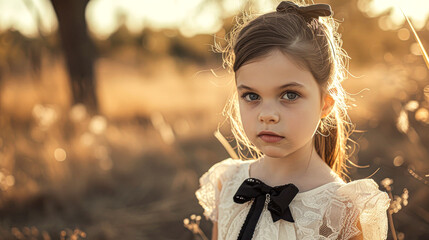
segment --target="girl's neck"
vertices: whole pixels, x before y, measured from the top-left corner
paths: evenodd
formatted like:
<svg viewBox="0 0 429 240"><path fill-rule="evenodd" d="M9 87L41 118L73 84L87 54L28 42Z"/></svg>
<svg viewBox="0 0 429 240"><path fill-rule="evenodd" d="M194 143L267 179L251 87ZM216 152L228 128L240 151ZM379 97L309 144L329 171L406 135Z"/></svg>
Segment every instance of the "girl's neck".
<svg viewBox="0 0 429 240"><path fill-rule="evenodd" d="M269 156L265 156L254 162L254 164L250 169L250 176L261 180L268 185L273 186L283 185L289 183L294 183L302 191L308 188L309 189L319 186L325 183L335 181L336 176L331 169L317 153L312 141L311 141L303 147L285 157L279 158L274 158Z"/></svg>

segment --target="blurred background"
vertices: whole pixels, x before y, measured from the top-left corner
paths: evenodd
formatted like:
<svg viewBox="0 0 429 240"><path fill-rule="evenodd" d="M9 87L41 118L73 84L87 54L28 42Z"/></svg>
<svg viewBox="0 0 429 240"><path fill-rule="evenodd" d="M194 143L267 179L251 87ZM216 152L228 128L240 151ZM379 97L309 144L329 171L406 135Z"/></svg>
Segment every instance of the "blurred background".
<svg viewBox="0 0 429 240"><path fill-rule="evenodd" d="M184 220L194 214L201 216L203 211L194 194L198 186L198 178L213 164L230 156L213 134L218 127L234 148L235 144L222 110L234 86L233 75L222 68L222 55L212 51L214 43L225 45L224 37L235 22L233 16L243 11L262 13L274 10L280 1L262 0L162 0L158 1L134 0L0 0L0 239L201 239L201 229L207 237L211 237L211 223L203 217L193 224L184 225ZM388 239L429 239L429 75L422 51L399 8L408 16L424 46L429 46L429 3L425 0L391 1L387 0L326 0L317 2L331 3L336 18L341 22L340 32L344 42L343 46L351 58L349 78L342 85L356 99L348 113L360 132L351 136L359 144L351 160L362 167L350 167L351 179L372 178L393 198L391 213L395 234L390 229Z"/></svg>

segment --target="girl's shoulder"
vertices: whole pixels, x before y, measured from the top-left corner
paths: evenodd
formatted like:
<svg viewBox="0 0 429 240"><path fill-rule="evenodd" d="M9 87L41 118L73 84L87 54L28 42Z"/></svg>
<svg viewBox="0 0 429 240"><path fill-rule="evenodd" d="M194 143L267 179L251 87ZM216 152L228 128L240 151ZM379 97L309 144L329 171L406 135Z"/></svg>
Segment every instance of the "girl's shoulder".
<svg viewBox="0 0 429 240"><path fill-rule="evenodd" d="M245 162L246 161L228 158L216 163L209 168L199 179L199 187L196 191L195 194L200 204L203 208L206 219L210 219L213 221L217 221L218 217L218 207L220 199L220 194L222 190L223 186L230 182L233 177L238 177L237 171L238 172Z"/></svg>
<svg viewBox="0 0 429 240"><path fill-rule="evenodd" d="M346 199L353 202L358 208L362 208L368 207L368 204L373 204L371 205L377 204L384 207L388 207L390 203L390 199L387 193L379 189L379 185L372 179L360 179L345 183L344 182L337 188L335 196L339 198Z"/></svg>
<svg viewBox="0 0 429 240"><path fill-rule="evenodd" d="M388 230L387 210L390 205L390 199L386 192L379 190L378 184L372 179L362 179L352 181L347 183L343 181L333 182L323 185L320 187L297 195L295 205L291 207L297 219L297 227L305 229L308 224L307 220L309 215L319 220L326 231L332 233L328 235L341 240L357 237L359 239L386 239ZM323 235L324 238L328 236Z"/></svg>
<svg viewBox="0 0 429 240"><path fill-rule="evenodd" d="M390 198L386 192L379 190L378 184L372 179L361 179L342 184L336 190L326 212L330 219L340 219L338 224L347 229L355 229L347 233L351 236L354 236L363 233L363 239L386 239L388 230L387 211L390 205Z"/></svg>

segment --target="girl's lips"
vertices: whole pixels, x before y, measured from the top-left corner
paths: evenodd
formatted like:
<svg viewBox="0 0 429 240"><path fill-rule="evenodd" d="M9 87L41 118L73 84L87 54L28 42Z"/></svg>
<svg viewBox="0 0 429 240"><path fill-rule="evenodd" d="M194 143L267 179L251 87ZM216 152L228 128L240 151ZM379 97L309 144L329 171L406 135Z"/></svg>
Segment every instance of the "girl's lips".
<svg viewBox="0 0 429 240"><path fill-rule="evenodd" d="M258 136L264 141L268 143L273 143L281 141L284 137L280 136L271 135L263 134Z"/></svg>

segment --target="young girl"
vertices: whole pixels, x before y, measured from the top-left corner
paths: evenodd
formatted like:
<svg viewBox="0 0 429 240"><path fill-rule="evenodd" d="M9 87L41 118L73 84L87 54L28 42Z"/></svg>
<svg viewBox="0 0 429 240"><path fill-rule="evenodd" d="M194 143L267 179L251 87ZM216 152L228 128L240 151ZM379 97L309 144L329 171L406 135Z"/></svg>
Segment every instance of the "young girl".
<svg viewBox="0 0 429 240"><path fill-rule="evenodd" d="M213 222L212 239L264 239L268 240L279 239L387 239L387 212L390 202L387 193L380 191L376 182L370 178L346 182L346 144L350 134L347 129L346 94L339 83L345 78L347 57L341 47L341 42L330 6L326 4L306 5L283 0L274 11L244 22L232 31L230 46L224 50L226 63L235 74L236 91L227 108L232 124L232 129L240 150L240 142L259 155L247 161L229 158L213 165L200 179L200 187L195 194L204 210L204 215Z"/></svg>

